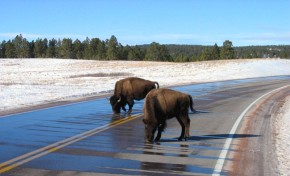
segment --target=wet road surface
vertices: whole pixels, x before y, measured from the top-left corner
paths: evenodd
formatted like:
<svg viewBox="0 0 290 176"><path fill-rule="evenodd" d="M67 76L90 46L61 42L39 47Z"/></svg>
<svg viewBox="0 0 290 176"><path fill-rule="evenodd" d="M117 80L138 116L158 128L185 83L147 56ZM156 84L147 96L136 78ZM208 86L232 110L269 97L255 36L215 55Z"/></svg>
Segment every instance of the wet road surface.
<svg viewBox="0 0 290 176"><path fill-rule="evenodd" d="M229 137L230 130L238 117L246 107L258 97L267 92L284 85L289 85L289 77L279 77L239 80L197 84L188 86L174 87L173 89L192 94L198 114L190 114L191 122L190 141L177 141L177 137L180 135L181 129L176 119L169 120L167 128L163 134L160 142L152 144L144 142L144 126L142 122L142 111L143 101L136 101L131 116L125 114L113 115L110 106L105 98L23 113L0 117L0 175L106 175L114 174L125 175L212 175L220 153L223 148L225 140ZM255 134L233 134L231 138L260 138ZM226 175L228 171L224 170L217 174ZM230 157L225 160L230 161Z"/></svg>

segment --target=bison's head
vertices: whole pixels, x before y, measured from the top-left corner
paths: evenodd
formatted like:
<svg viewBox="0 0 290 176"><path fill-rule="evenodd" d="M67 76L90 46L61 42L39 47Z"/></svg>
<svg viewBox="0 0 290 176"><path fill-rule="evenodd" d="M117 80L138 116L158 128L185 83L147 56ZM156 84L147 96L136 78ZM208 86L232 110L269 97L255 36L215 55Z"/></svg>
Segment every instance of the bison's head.
<svg viewBox="0 0 290 176"><path fill-rule="evenodd" d="M156 132L156 127L153 125L149 123L150 122L145 119L143 119L143 122L145 126L145 131L144 129L145 135L145 141L148 142L153 142L154 136L155 130Z"/></svg>
<svg viewBox="0 0 290 176"><path fill-rule="evenodd" d="M121 105L122 107L121 102L121 98L118 98L118 97L114 95L110 97L110 103L112 107L113 112L116 113L120 113Z"/></svg>

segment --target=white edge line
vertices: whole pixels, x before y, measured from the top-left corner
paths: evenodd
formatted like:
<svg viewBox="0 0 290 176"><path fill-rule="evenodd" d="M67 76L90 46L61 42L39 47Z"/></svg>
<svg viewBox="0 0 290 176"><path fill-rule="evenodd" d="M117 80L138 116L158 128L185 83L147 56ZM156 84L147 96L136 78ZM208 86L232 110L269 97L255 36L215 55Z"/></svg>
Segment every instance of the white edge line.
<svg viewBox="0 0 290 176"><path fill-rule="evenodd" d="M243 118L244 116L251 107L260 100L266 96L277 90L282 89L286 87L288 87L288 85L278 88L273 90L263 95L250 104L240 115L236 121L229 134L229 135L226 140L223 148L219 156L219 158L217 162L216 163L212 176L220 176L222 171L223 166L228 152L229 150L233 135L236 131L238 127L240 122Z"/></svg>

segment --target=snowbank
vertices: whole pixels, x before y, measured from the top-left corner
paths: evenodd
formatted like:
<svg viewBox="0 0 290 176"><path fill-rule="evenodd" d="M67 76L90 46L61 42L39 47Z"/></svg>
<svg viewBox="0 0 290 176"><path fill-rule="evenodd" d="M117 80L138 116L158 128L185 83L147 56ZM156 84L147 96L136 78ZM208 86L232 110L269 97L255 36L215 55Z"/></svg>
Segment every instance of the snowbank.
<svg viewBox="0 0 290 176"><path fill-rule="evenodd" d="M0 76L1 74L0 88L1 92L0 97L1 101L0 108L1 111L16 108L57 101L87 96L98 95L104 93L109 93L114 89L114 85L116 81L122 78L130 76L135 76L160 82L160 86L169 86L179 84L186 84L194 82L204 82L258 77L282 75L290 75L290 60L276 59L231 60L213 61L186 63L152 62L116 61L103 61L81 60L59 59L0 59Z"/></svg>
<svg viewBox="0 0 290 176"><path fill-rule="evenodd" d="M289 130L290 118L290 96L286 97L286 101L283 106L279 109L278 114L276 117L275 125L276 129L276 135L277 133L276 140L276 144L275 142L276 148L276 152L278 156L278 168L280 172L279 175L284 176L285 176L289 175L290 171L290 134Z"/></svg>

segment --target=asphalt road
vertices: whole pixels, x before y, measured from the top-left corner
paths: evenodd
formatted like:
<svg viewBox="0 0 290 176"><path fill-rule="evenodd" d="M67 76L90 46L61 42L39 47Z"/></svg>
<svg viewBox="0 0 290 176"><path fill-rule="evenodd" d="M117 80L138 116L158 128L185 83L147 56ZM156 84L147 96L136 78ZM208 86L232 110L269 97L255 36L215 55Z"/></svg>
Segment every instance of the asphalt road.
<svg viewBox="0 0 290 176"><path fill-rule="evenodd" d="M190 93L193 97L197 113L191 115L191 138L187 141L177 141L177 137L180 135L181 129L176 119L169 120L167 128L163 134L159 143L144 143L144 126L142 122L142 101L136 103L133 108L133 113L130 117L123 114L116 116L111 113L110 106L105 98L49 108L0 117L0 175L19 175L23 176L46 175L129 175L235 175L235 169L242 161L246 162L249 157L244 153L251 153L250 147L243 150L237 148L243 146L236 141L252 140L260 142L267 142L262 132L253 130L243 131L243 124L249 123L243 116L250 112L254 112L253 107L262 107L263 96L259 101L257 99L269 92L282 86L289 85L290 77L275 77L261 79L239 80L199 84L172 88L180 91ZM256 157L261 157L256 161L263 162L257 169L266 168L268 163L264 162L264 152ZM237 159L239 153L243 153L243 159ZM253 143L247 143L246 147L252 146ZM274 91L271 95L275 93L281 91ZM241 122L237 124L239 117ZM289 90L284 92L289 94ZM240 168L237 172L242 172ZM250 173L260 173L255 171Z"/></svg>

